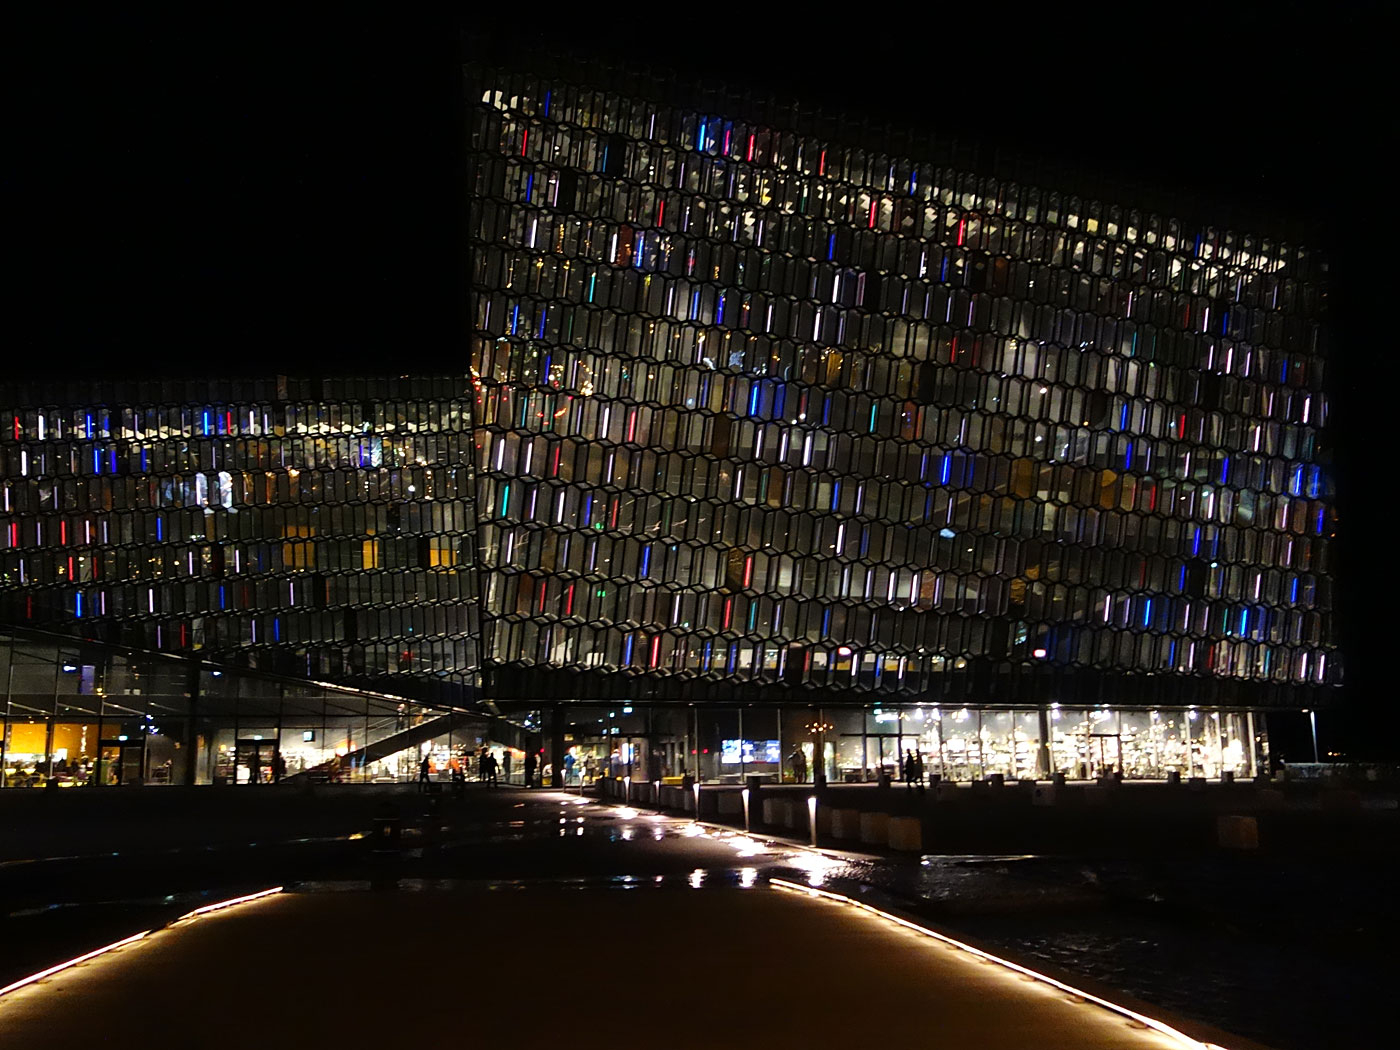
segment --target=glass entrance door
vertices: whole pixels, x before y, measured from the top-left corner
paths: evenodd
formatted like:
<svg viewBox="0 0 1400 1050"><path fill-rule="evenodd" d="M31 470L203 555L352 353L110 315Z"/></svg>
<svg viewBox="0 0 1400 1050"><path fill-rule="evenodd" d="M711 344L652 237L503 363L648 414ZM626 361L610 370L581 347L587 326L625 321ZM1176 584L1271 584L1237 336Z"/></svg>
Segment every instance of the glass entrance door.
<svg viewBox="0 0 1400 1050"><path fill-rule="evenodd" d="M109 739L100 741L97 781L100 786L116 786L142 783L144 759L144 740Z"/></svg>
<svg viewBox="0 0 1400 1050"><path fill-rule="evenodd" d="M1091 759L1095 764L1095 770L1100 776L1122 771L1121 744L1121 734L1103 734L1091 733L1090 738L1090 749Z"/></svg>
<svg viewBox="0 0 1400 1050"><path fill-rule="evenodd" d="M277 757L277 746L274 740L238 740L236 750L236 784L270 784L279 778L276 767Z"/></svg>

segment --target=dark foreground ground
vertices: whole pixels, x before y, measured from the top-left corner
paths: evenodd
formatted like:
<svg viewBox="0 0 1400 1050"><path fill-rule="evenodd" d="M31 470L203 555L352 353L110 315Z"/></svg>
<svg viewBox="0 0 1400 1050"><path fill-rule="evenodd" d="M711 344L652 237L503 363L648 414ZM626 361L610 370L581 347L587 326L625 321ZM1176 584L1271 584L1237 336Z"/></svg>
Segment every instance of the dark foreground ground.
<svg viewBox="0 0 1400 1050"><path fill-rule="evenodd" d="M0 1006L0 1022L17 1045L98 1043L111 1046L246 1047L251 1027L260 1047L310 1046L351 1037L355 1045L395 1045L405 1041L469 1047L527 1046L616 1047L648 1032L667 1047L770 1048L774 1025L798 1046L827 1047L921 1043L936 1031L941 1042L1000 1050L1172 1050L1181 1041L846 907L780 891L765 885L694 889L683 883L635 889L534 883L486 886L439 881L390 891L359 888L286 893L177 926L9 996ZM600 956L583 966L541 962L573 944L581 925L607 932ZM161 1006L142 1010L142 1023L93 1032L92 1017L120 1017L129 1004L155 998ZM652 956L651 965L626 967L607 943ZM741 940L786 947L781 965ZM883 1001L908 1004L878 1017L857 1005ZM682 949L662 947L667 933L693 933ZM196 993L166 998L172 985L195 991L189 974L201 974ZM293 955L268 957L271 945L298 946Z"/></svg>
<svg viewBox="0 0 1400 1050"><path fill-rule="evenodd" d="M482 892L498 926L447 926L401 914L396 903L332 919L319 910L312 928L334 934L267 930L237 984L254 971L295 983L310 966L372 974L424 973L482 957L520 968L534 986L588 982L576 1006L584 1013L611 998L663 1002L679 988L704 1003L759 964L771 982L794 962L788 917L728 912L724 893L711 905L665 906L644 930L627 924L590 894L558 914L501 911L499 892L507 888L760 889L770 875L844 889L1078 981L1284 1050L1329 1045L1384 1046L1389 942L1400 929L1389 895L1389 864L1302 855L1289 858L1194 854L1179 857L1024 855L829 855L703 829L689 821L552 793L473 789L465 800L359 790L315 795L202 793L192 804L153 794L96 812L56 799L0 809L0 985L139 930L156 928L203 903L275 885L293 886L298 900L325 895L448 893L441 915L480 913ZM831 990L832 1010L854 1011L870 1019L869 1040L882 1042L881 1016L929 1013L918 997L860 999ZM800 1006L779 984L765 1001L769 1039ZM375 819L393 814L402 824L399 852L375 854ZM810 957L829 981L853 965L842 953L813 951ZM1247 1040L1218 1038L1222 1045L1243 1047ZM0 1031L10 1008L0 999ZM673 1045L718 1045L681 1039Z"/></svg>

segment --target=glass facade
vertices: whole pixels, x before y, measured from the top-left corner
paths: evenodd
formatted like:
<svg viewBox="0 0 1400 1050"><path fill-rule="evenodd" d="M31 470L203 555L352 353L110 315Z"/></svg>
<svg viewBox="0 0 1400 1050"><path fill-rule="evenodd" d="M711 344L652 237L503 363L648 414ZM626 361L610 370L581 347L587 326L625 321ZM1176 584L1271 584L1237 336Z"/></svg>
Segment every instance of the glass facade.
<svg viewBox="0 0 1400 1050"><path fill-rule="evenodd" d="M905 758L917 754L926 778L953 781L983 780L997 774L1005 780L1089 779L1116 774L1133 779L1252 777L1271 769L1266 711L1250 709L1073 708L1054 703L1038 707L1007 708L970 705L952 708L924 705L845 705L814 710L793 705L735 706L699 703L687 709L579 707L570 711L568 747L575 756L568 783L589 782L599 776L631 776L634 781L675 780L692 773L705 783L743 784L750 776L781 783L809 782L819 772L832 784L906 779Z"/></svg>
<svg viewBox="0 0 1400 1050"><path fill-rule="evenodd" d="M413 782L428 758L434 779L445 780L454 763L474 774L476 753L487 746L519 781L526 727L503 719L468 714L388 695L242 670L224 669L164 654L146 653L33 632L0 629L0 788L160 785L252 785L284 782L352 784Z"/></svg>
<svg viewBox="0 0 1400 1050"><path fill-rule="evenodd" d="M303 713L297 690L240 694L235 726L211 730L188 779L257 782L273 761L321 768L399 718L396 697L457 709L483 699L524 711L564 701L604 705L570 746L572 783L624 763L666 776L794 775L794 766L838 780L873 777L912 750L944 777L1253 772L1266 757L1263 711L1323 706L1342 679L1332 626L1333 488L1321 432L1328 414L1321 318L1325 261L1300 245L972 174L801 115L736 95L677 105L675 86L582 87L557 71L539 76L472 65L467 71L471 353L454 376L0 383L0 614L5 622L153 653L198 654L207 666L318 681ZM9 692L5 753L22 764L73 754L94 777L120 691L77 656L32 673L55 684ZM654 712L638 742L615 740L623 703ZM193 719L140 705L138 721ZM330 688L355 696L343 727Z"/></svg>
<svg viewBox="0 0 1400 1050"><path fill-rule="evenodd" d="M1321 259L1303 247L959 172L743 116L759 104L732 97L703 112L550 78L471 68L471 174L482 584L493 658L524 693L562 680L549 669L611 676L611 691L650 698L878 697L939 703L1306 704L1339 677L1330 621L1331 482L1317 439L1327 414L1319 333Z"/></svg>
<svg viewBox="0 0 1400 1050"><path fill-rule="evenodd" d="M376 686L392 681L392 692L456 702L474 698L478 665L472 499L470 475L471 410L466 379L355 379L0 385L5 425L0 445L0 611L10 624L72 631L146 650L205 653L259 669Z"/></svg>

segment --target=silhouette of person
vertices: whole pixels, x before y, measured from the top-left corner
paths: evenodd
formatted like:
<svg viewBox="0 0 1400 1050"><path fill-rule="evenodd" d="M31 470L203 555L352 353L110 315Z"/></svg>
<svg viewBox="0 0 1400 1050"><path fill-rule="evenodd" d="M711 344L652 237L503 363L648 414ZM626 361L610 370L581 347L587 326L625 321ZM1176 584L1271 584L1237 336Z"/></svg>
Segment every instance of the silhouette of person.
<svg viewBox="0 0 1400 1050"><path fill-rule="evenodd" d="M532 788L534 785L534 776L537 765L536 755L532 751L526 753L525 764L525 788Z"/></svg>
<svg viewBox="0 0 1400 1050"><path fill-rule="evenodd" d="M425 756L421 761L418 782L418 790L421 793L427 790L427 786L431 781L431 764L429 758Z"/></svg>
<svg viewBox="0 0 1400 1050"><path fill-rule="evenodd" d="M807 775L807 763L805 754L800 748L795 750L790 757L790 763L797 783L806 783Z"/></svg>

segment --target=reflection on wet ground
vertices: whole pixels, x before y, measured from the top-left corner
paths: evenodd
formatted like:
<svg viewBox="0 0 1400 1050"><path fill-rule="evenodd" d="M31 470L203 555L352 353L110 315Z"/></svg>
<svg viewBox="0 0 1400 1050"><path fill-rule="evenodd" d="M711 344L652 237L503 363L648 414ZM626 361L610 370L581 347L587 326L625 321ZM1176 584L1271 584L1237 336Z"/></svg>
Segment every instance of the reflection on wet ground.
<svg viewBox="0 0 1400 1050"><path fill-rule="evenodd" d="M1367 931L1395 931L1395 914L1363 916L1360 901L1388 900L1386 872L1348 871L1352 895L1328 890L1337 877L1324 862L1287 866L1246 858L1117 862L1037 855L895 857L810 849L793 843L557 792L500 791L458 800L401 798L393 815L402 821L399 848L380 853L362 836L266 835L263 848L149 850L93 861L13 864L0 871L0 938L8 947L0 966L1 984L139 929L158 927L201 903L283 882L307 893L392 888L402 892L468 887L510 891L530 884L619 889L748 889L775 877L879 900L949 931L1004 948L1285 1050L1320 1045L1364 1045L1382 1017L1380 939L1367 951Z"/></svg>
<svg viewBox="0 0 1400 1050"><path fill-rule="evenodd" d="M673 834L707 837L753 867L754 878L782 877L859 895L874 891L883 902L946 929L1089 978L1143 1000L1287 1050L1328 1045L1370 1046L1374 1033L1388 1026L1389 966L1377 932L1398 930L1394 905L1378 915L1375 904L1390 900L1388 871L1354 866L1344 874L1348 893L1337 893L1338 870L1325 859L1289 862L1229 856L1146 862L1031 855L989 856L924 856L919 860L813 851L770 840L676 821ZM733 881L733 870L696 870L691 885Z"/></svg>

